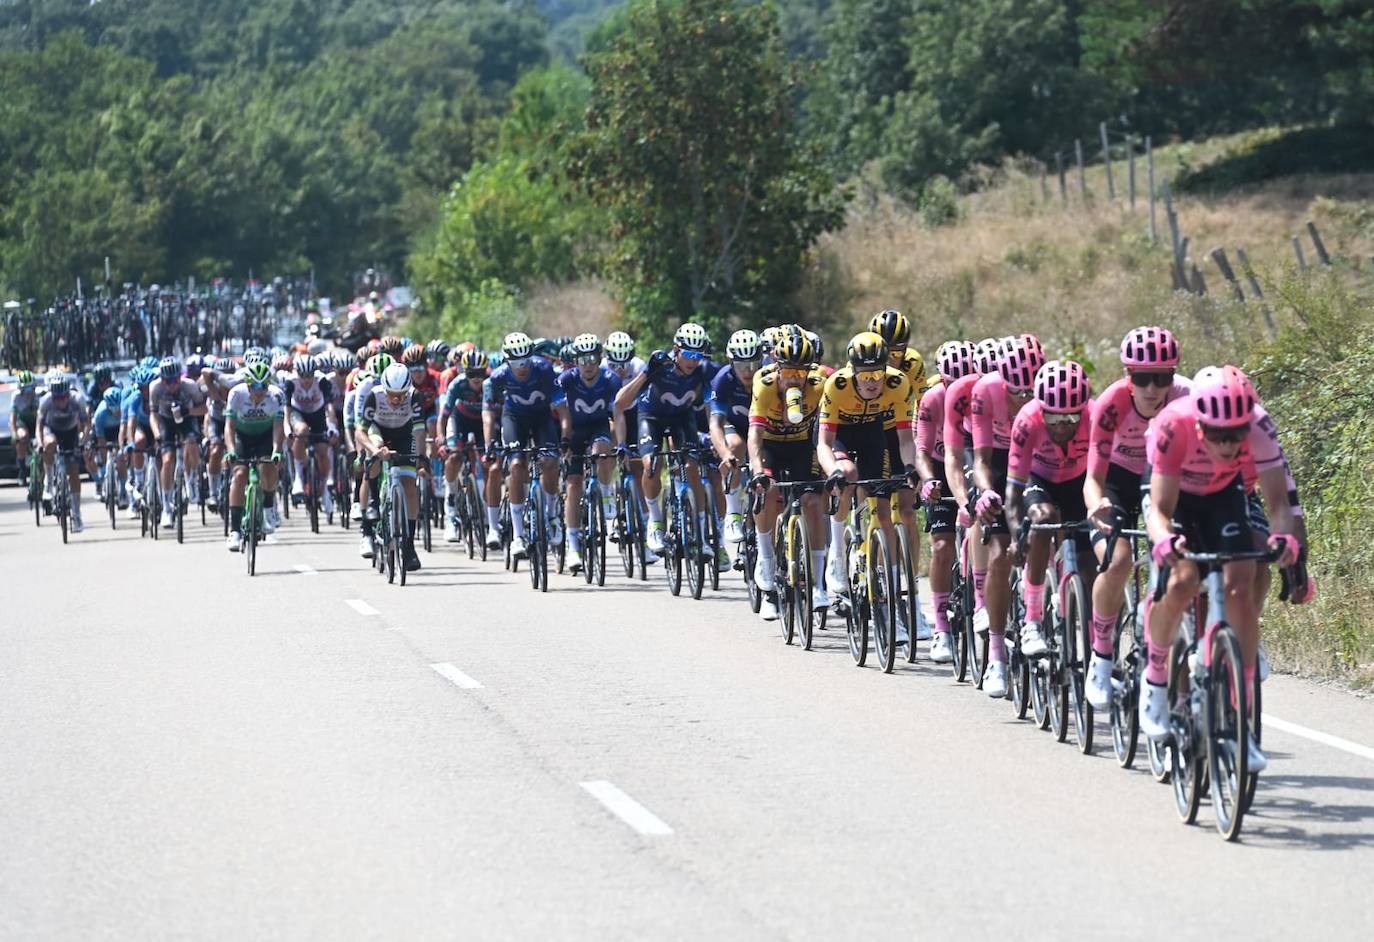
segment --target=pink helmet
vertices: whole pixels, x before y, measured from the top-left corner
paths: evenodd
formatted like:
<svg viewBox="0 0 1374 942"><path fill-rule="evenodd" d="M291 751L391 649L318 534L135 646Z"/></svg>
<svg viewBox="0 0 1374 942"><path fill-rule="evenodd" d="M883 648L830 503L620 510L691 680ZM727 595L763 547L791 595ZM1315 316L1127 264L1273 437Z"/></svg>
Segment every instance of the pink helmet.
<svg viewBox="0 0 1374 942"><path fill-rule="evenodd" d="M1179 364L1180 359L1178 342L1174 334L1166 328L1151 326L1143 326L1130 331L1123 340L1121 346L1121 361L1127 369L1147 369L1176 368Z"/></svg>
<svg viewBox="0 0 1374 942"><path fill-rule="evenodd" d="M997 364L1001 354L1001 348L1000 341L994 338L986 338L975 344L975 369L982 374L992 373L997 370Z"/></svg>
<svg viewBox="0 0 1374 942"><path fill-rule="evenodd" d="M950 341L941 345L937 352L937 365L940 376L946 382L951 382L977 371L977 349L973 343L966 341Z"/></svg>
<svg viewBox="0 0 1374 942"><path fill-rule="evenodd" d="M1227 365L1221 367L1211 366L1199 371L1193 382L1192 399L1195 414L1198 420L1210 426L1225 427L1238 427L1251 423L1256 403L1253 387L1244 373L1238 367Z"/></svg>
<svg viewBox="0 0 1374 942"><path fill-rule="evenodd" d="M1088 404L1090 397L1090 385L1086 373L1080 364L1072 361L1055 360L1047 363L1038 371L1035 381L1035 396L1047 413L1080 413Z"/></svg>
<svg viewBox="0 0 1374 942"><path fill-rule="evenodd" d="M998 367L1005 383L1015 389L1029 389L1033 386L1035 375L1046 360L1039 339L1029 333L1004 340Z"/></svg>

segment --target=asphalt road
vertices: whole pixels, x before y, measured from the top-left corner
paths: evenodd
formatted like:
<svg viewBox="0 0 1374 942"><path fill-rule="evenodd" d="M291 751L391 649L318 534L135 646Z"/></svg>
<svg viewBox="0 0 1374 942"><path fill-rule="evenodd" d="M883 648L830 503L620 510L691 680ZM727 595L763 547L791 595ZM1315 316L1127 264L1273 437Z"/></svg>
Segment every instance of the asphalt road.
<svg viewBox="0 0 1374 942"><path fill-rule="evenodd" d="M1205 803L1197 827L1178 823L1170 789L1116 764L1101 720L1097 755L1085 758L925 660L889 675L854 667L841 632L829 631L810 653L782 645L778 629L750 614L737 579L701 602L669 597L660 573L641 585L615 576L602 591L556 575L549 594L532 593L525 578L443 545L405 588L388 585L356 557L356 531L309 534L297 516L259 556L260 575L251 581L214 532L193 525L186 545L142 540L124 522L112 533L89 505L90 529L63 547L54 526L35 529L15 486L0 487L0 552L6 576L0 654L0 936L7 939L174 938L1002 939L1211 937L1367 939L1374 924L1374 702L1278 675L1265 686L1266 742L1271 761L1239 845L1219 839Z"/></svg>

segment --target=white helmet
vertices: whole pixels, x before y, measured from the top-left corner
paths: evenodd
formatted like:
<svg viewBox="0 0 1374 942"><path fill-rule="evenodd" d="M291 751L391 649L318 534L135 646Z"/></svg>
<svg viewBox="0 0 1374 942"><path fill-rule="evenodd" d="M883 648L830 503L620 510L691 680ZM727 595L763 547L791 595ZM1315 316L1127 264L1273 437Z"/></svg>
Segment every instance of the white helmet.
<svg viewBox="0 0 1374 942"><path fill-rule="evenodd" d="M526 333L517 331L506 335L502 345L502 351L507 359L520 359L530 356L533 352L533 341Z"/></svg>
<svg viewBox="0 0 1374 942"><path fill-rule="evenodd" d="M674 344L684 350L690 351L705 352L709 344L709 338L704 328L697 324L688 322L681 325L677 330L674 337Z"/></svg>
<svg viewBox="0 0 1374 942"><path fill-rule="evenodd" d="M412 383L409 370L403 363L393 363L383 372L380 382L384 390L389 393L403 393L412 390Z"/></svg>
<svg viewBox="0 0 1374 942"><path fill-rule="evenodd" d="M634 341L630 335L622 331L614 331L607 337L604 347L607 357L611 362L626 363L633 359L635 351Z"/></svg>
<svg viewBox="0 0 1374 942"><path fill-rule="evenodd" d="M732 334L727 344L727 354L733 360L753 360L759 356L760 343L758 335L752 330L742 329Z"/></svg>

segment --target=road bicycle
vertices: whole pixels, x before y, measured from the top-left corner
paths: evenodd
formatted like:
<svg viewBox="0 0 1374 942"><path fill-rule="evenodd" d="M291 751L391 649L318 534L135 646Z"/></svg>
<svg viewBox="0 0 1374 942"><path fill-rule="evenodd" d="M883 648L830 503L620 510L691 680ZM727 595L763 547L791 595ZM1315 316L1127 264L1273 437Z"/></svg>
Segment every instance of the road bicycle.
<svg viewBox="0 0 1374 942"><path fill-rule="evenodd" d="M857 666L866 666L870 632L880 667L888 674L894 669L898 646L899 612L903 604L903 567L898 564L896 547L878 522L877 507L879 500L888 498L907 483L904 478L880 478L856 481L854 485L865 490L864 503L856 507L844 536L847 582L846 626L851 654ZM915 647L915 624L908 624L906 645Z"/></svg>
<svg viewBox="0 0 1374 942"><path fill-rule="evenodd" d="M256 555L258 544L263 540L265 533L262 489L259 479L259 465L270 462L271 459L255 458L240 458L239 462L247 467L248 478L245 493L244 515L241 525L242 541L240 551L245 557L247 571L250 577L256 575ZM225 479L229 477L231 473L225 473Z"/></svg>
<svg viewBox="0 0 1374 942"><path fill-rule="evenodd" d="M28 467L27 481L29 506L33 510L35 526L41 526L41 521L46 509L43 496L44 478L44 467L42 462L40 449L31 442L27 463Z"/></svg>
<svg viewBox="0 0 1374 942"><path fill-rule="evenodd" d="M177 543L184 543L184 519L189 506L187 497L188 483L184 460L184 448L181 438L172 438L172 445L175 450L175 466L173 486L171 492L171 507L173 514Z"/></svg>
<svg viewBox="0 0 1374 942"><path fill-rule="evenodd" d="M536 591L548 592L548 558L550 547L548 510L539 478L539 463L543 458L556 456L557 450L552 445L523 447L510 445L504 450L508 459L515 454L524 454L529 471L523 514L525 534L525 554L532 588ZM503 530L508 566L513 571L517 571L519 562L513 552L510 536L511 530L507 528ZM508 524L512 512L508 496L503 501L503 524Z"/></svg>
<svg viewBox="0 0 1374 942"><path fill-rule="evenodd" d="M630 464L628 452L618 451L617 458L619 476L617 485L619 512L613 525L613 539L617 544L627 578L634 579L637 571L639 581L647 581L647 536L645 516L639 481Z"/></svg>
<svg viewBox="0 0 1374 942"><path fill-rule="evenodd" d="M681 592L684 569L690 594L695 599L700 600L706 577L706 550L703 543L702 521L695 492L689 482L688 469L694 464L700 472L703 449L697 444L664 451L661 456L667 460L669 479L666 490L665 527L664 539L665 551L663 558L670 592L677 597ZM714 554L710 565L715 566Z"/></svg>
<svg viewBox="0 0 1374 942"><path fill-rule="evenodd" d="M145 458L142 498L140 503L141 535L150 537L154 540L159 539L159 531L161 523L162 495L160 484L160 469L155 448L148 448L144 450Z"/></svg>
<svg viewBox="0 0 1374 942"><path fill-rule="evenodd" d="M613 453L587 455L589 473L584 475L584 485L580 507L580 518L583 535L583 576L586 583L604 587L606 577L607 525L600 479L596 472L598 461L615 460Z"/></svg>
<svg viewBox="0 0 1374 942"><path fill-rule="evenodd" d="M799 635L802 650L811 650L815 631L823 625L827 610L813 608L813 592L822 574L815 572L813 564L813 544L802 507L804 494L822 492L827 482L823 479L806 481L772 483L771 488L779 491L783 498L783 508L774 524L773 535L775 567L773 596L778 606L784 643L790 646ZM758 491L755 496L749 517L759 513L768 491ZM839 499L832 493L828 513L834 514Z"/></svg>
<svg viewBox="0 0 1374 942"><path fill-rule="evenodd" d="M76 450L59 448L54 455L51 504L53 514L58 521L63 544L68 542L70 525L73 512L73 500L68 469L69 462L80 462L80 455Z"/></svg>
<svg viewBox="0 0 1374 942"><path fill-rule="evenodd" d="M1091 610L1088 591L1090 584L1080 568L1077 535L1090 527L1085 521L1024 525L1018 538L1024 542L1030 531L1049 532L1058 544L1045 576L1047 593L1045 614L1047 651L1030 662L1031 695L1037 721L1047 714L1051 731L1059 742L1066 741L1071 715L1077 746L1083 754L1091 754L1094 728L1092 707L1087 703L1085 694L1086 652L1091 650Z"/></svg>
<svg viewBox="0 0 1374 942"><path fill-rule="evenodd" d="M349 453L342 440L334 450L333 457L333 480L334 502L338 516L338 521L342 529L349 530L352 501L351 474L352 464ZM333 523L332 516L329 522Z"/></svg>
<svg viewBox="0 0 1374 942"><path fill-rule="evenodd" d="M374 560L379 570L385 573L388 583L394 583L398 580L403 587L407 581L404 548L408 527L407 506L402 476L397 472L391 461L383 460L381 472L376 483L380 490L380 518L373 530ZM381 460L374 456L368 464Z"/></svg>
<svg viewBox="0 0 1374 942"><path fill-rule="evenodd" d="M1257 787L1258 774L1248 768L1249 739L1260 742L1261 714L1258 679L1254 691L1247 688L1239 641L1228 621L1225 604L1224 564L1248 560L1272 563L1279 554L1267 551L1199 553L1181 552L1180 557L1199 566L1203 581L1202 591L1185 615L1171 651L1168 687L1169 716L1170 774L1178 815L1186 825L1195 822L1203 792L1210 792L1216 828L1226 841L1237 839ZM1167 571L1158 572L1153 599L1158 603L1168 586ZM1207 627L1200 633L1196 630L1199 622Z"/></svg>
<svg viewBox="0 0 1374 942"><path fill-rule="evenodd" d="M1119 539L1129 539L1132 555L1131 575L1126 581L1124 602L1115 626L1110 717L1114 752L1121 768L1132 768L1138 746L1139 717L1138 706L1147 659L1145 612L1141 602L1151 571L1149 554L1143 548L1148 535L1143 529L1122 529L1119 525L1113 527L1107 538L1103 558L1096 571L1103 574L1111 564ZM1167 774L1167 755L1157 745L1147 741L1151 767L1157 777Z"/></svg>
<svg viewBox="0 0 1374 942"><path fill-rule="evenodd" d="M108 446L103 464L102 480L103 484L102 498L112 530L117 528L116 524L118 513L119 493L120 489L119 474L116 456L117 452L115 446Z"/></svg>

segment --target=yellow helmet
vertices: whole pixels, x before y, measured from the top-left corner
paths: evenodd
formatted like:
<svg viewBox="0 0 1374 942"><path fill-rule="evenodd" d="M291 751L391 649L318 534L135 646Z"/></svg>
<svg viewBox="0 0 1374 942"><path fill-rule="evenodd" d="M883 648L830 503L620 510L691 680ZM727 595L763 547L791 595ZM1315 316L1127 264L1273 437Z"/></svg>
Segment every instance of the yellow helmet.
<svg viewBox="0 0 1374 942"><path fill-rule="evenodd" d="M787 367L806 367L816 360L814 347L806 331L796 324L788 324L779 328L780 332L774 348L773 357L776 362Z"/></svg>
<svg viewBox="0 0 1374 942"><path fill-rule="evenodd" d="M878 334L889 347L908 345L910 334L910 325L908 320L900 311L889 309L881 312L873 317L869 325L869 331Z"/></svg>
<svg viewBox="0 0 1374 942"><path fill-rule="evenodd" d="M887 346L882 336L872 330L855 335L849 343L847 352L849 362L856 371L881 369L886 366L888 355Z"/></svg>

